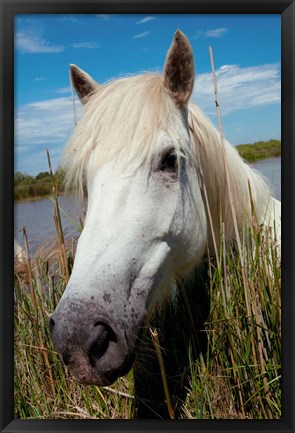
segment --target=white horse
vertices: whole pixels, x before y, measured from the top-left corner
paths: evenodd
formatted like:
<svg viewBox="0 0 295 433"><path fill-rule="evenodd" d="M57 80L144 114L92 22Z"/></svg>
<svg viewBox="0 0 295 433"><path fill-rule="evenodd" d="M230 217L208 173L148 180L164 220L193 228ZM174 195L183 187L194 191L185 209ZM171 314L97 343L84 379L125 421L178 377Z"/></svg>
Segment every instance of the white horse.
<svg viewBox="0 0 295 433"><path fill-rule="evenodd" d="M101 86L77 66L71 65L71 78L85 110L69 142L64 155L68 184L74 185L81 191L85 179L88 192L88 209L84 228L79 240L72 274L62 298L50 320L54 344L77 381L85 384L108 385L129 371L138 350L141 330L161 303L168 300L175 281L186 278L201 267L207 252L214 254L220 238L220 223L224 222L224 234L229 245L248 222L252 222L253 202L258 223L272 227L277 243L280 244L280 203L272 197L269 188L261 176L243 161L234 147L227 142L221 143L218 132L197 107L189 102L195 75L192 49L183 32L176 31L165 62L163 75L146 74L118 79Z"/></svg>

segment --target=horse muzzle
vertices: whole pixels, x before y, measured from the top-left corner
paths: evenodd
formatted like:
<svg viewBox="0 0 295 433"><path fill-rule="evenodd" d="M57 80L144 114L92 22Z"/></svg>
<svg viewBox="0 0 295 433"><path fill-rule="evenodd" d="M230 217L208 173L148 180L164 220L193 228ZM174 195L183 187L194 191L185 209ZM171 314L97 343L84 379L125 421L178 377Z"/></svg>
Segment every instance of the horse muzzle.
<svg viewBox="0 0 295 433"><path fill-rule="evenodd" d="M73 300L69 304L61 301L57 308L50 318L50 328L52 335L53 342L58 353L69 370L78 382L85 384L94 384L100 386L104 386L112 384L117 378L128 373L134 361L134 351L135 341L130 341L122 324L117 320L108 316L101 308L93 305L93 303L87 303L77 300Z"/></svg>

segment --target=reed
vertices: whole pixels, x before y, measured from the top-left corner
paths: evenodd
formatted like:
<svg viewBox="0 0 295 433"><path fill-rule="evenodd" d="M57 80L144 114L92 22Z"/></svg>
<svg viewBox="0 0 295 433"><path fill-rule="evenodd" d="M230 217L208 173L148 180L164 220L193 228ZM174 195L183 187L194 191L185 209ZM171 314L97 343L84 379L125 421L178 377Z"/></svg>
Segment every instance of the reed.
<svg viewBox="0 0 295 433"><path fill-rule="evenodd" d="M233 250L226 252L224 238L220 247L218 267L215 259L211 259L209 265L210 314L204 328L208 339L207 351L190 363L191 379L187 399L183 407L183 418L231 418L262 419L281 418L281 280L280 259L277 253L274 240L267 231L255 224L241 238L247 276L247 284L245 288L239 256ZM31 270L15 275L15 418L73 418L126 419L132 417L133 399L132 370L127 377L119 379L110 389L79 385L71 377L58 358L51 340L48 324L49 315L55 308L66 286L66 276L58 271L62 269L61 254L55 254L49 259L38 257L31 258L30 263ZM72 259L74 245L68 242L66 252L68 261ZM188 344L187 351L192 350Z"/></svg>
<svg viewBox="0 0 295 433"><path fill-rule="evenodd" d="M212 275L210 282L210 314L204 329L208 338L207 352L191 365L192 378L188 397L183 411L192 418L216 418L277 419L281 417L281 294L281 282L280 259L277 253L274 241L268 231L256 226L242 240L247 276L247 286L245 286L239 257L232 251L220 255L222 262L222 269L218 268L212 260L210 264Z"/></svg>

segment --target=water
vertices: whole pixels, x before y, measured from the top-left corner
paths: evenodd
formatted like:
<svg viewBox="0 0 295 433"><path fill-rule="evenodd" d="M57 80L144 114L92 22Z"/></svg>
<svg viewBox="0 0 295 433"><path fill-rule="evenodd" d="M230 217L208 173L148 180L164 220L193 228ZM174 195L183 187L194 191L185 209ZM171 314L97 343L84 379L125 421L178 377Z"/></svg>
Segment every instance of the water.
<svg viewBox="0 0 295 433"><path fill-rule="evenodd" d="M39 245L50 238L56 235L54 219L54 203L48 198L38 200L21 202L14 205L14 210L15 214L14 219L14 225L15 237L20 245L24 244L23 239L23 235L21 230L24 225L27 235L29 242L30 250L33 254ZM59 203L60 207L69 217L75 221L76 226L80 227L79 216L83 219L83 209L81 201L73 195L59 196ZM61 211L61 219L64 232L66 237L70 238L79 235L79 229L73 226L73 225L65 215Z"/></svg>
<svg viewBox="0 0 295 433"><path fill-rule="evenodd" d="M253 167L262 173L263 175L268 181L271 187L272 193L273 196L281 201L281 157L274 157L276 158L271 158L259 161L254 164L253 163Z"/></svg>
<svg viewBox="0 0 295 433"><path fill-rule="evenodd" d="M23 236L21 232L22 226L25 226L29 242L31 252L34 253L37 247L49 238L55 236L54 213L54 204L50 199L46 198L39 200L16 203L14 207L15 211L15 237L20 245L23 245ZM253 166L263 174L268 180L272 188L273 196L281 200L281 158L271 158L254 163ZM59 197L59 203L61 208L79 225L78 216L82 217L83 213L82 204L79 199L69 195ZM63 214L61 214L62 222L66 237L78 236L79 232Z"/></svg>

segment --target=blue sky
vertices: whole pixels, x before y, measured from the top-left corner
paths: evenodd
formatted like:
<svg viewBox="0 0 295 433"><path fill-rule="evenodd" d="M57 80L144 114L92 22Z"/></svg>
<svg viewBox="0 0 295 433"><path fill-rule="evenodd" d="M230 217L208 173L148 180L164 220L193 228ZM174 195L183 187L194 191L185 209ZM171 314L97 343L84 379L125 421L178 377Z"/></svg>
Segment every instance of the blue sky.
<svg viewBox="0 0 295 433"><path fill-rule="evenodd" d="M196 67L195 84L192 99L210 118L217 126L210 61L208 47L213 49L220 101L224 135L233 145L281 137L281 15L133 15L18 15L15 20L15 170L35 175L48 169L45 148L49 148L54 169L56 169L63 149L74 127L73 112L69 82L69 66L72 62L85 70L97 81L101 83L118 76L146 71L161 72L165 58L175 30L179 28L187 35L193 47Z"/></svg>

